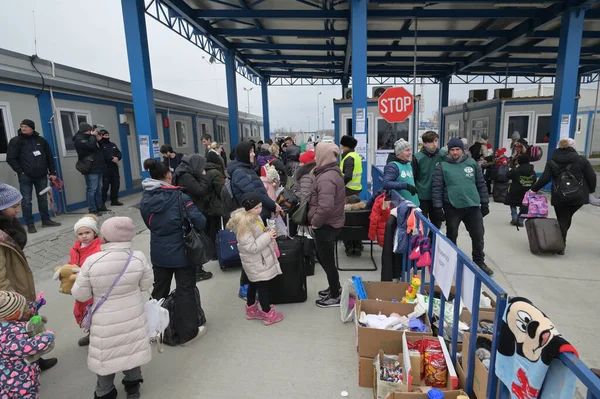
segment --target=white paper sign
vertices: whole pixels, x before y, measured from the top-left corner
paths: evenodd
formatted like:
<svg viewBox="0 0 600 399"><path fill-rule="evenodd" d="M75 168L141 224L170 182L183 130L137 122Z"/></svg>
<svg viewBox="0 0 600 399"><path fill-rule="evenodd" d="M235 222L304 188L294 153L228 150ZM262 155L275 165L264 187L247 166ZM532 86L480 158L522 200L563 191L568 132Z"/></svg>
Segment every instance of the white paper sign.
<svg viewBox="0 0 600 399"><path fill-rule="evenodd" d="M159 141L158 139L154 139L152 140L153 152L153 156L154 158L158 158L161 156L160 151Z"/></svg>
<svg viewBox="0 0 600 399"><path fill-rule="evenodd" d="M394 152L394 150L380 150L376 152L376 166L384 166L387 164L387 160L390 154Z"/></svg>
<svg viewBox="0 0 600 399"><path fill-rule="evenodd" d="M463 279L461 291L461 297L464 304L468 309L473 314L473 301L474 289L475 277L473 272L467 267L463 265Z"/></svg>
<svg viewBox="0 0 600 399"><path fill-rule="evenodd" d="M365 122L363 119L362 121L358 120L356 122L356 133L365 133Z"/></svg>
<svg viewBox="0 0 600 399"><path fill-rule="evenodd" d="M143 166L144 161L149 158L151 158L150 151L150 141L149 136L145 135L140 135L139 138L139 146L140 158L142 166Z"/></svg>
<svg viewBox="0 0 600 399"><path fill-rule="evenodd" d="M452 248L453 247L440 237L437 236L435 248L435 259L433 267L433 274L437 283L440 287L445 297L448 298L450 294L451 287L453 283L455 272L457 265L457 254L456 250Z"/></svg>
<svg viewBox="0 0 600 399"><path fill-rule="evenodd" d="M560 139L567 138L569 138L570 128L570 123L571 115L569 114L563 114L561 117L560 135Z"/></svg>
<svg viewBox="0 0 600 399"><path fill-rule="evenodd" d="M363 161L366 161L367 153L367 135L365 134L357 134L353 137L357 140L357 145L355 149L355 150L359 155Z"/></svg>
<svg viewBox="0 0 600 399"><path fill-rule="evenodd" d="M360 121L364 121L365 119L365 109L363 108L357 108L356 111L356 118L357 122Z"/></svg>

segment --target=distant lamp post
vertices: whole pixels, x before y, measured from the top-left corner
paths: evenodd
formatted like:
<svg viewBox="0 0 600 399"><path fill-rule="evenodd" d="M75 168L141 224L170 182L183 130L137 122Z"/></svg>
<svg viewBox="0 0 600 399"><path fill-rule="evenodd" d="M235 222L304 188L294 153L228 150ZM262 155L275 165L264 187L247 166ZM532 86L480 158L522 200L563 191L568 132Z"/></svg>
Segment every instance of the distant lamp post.
<svg viewBox="0 0 600 399"><path fill-rule="evenodd" d="M323 106L321 114L322 129L320 130L324 131L324 110L326 109L326 105L324 106Z"/></svg>
<svg viewBox="0 0 600 399"><path fill-rule="evenodd" d="M249 100L250 91L254 90L253 89L253 87L252 87L249 89L245 87L243 87L243 90L247 92L247 114L249 114L250 107Z"/></svg>
<svg viewBox="0 0 600 399"><path fill-rule="evenodd" d="M320 109L321 111L319 104L319 97L322 93L323 92L318 92L317 99L317 125L316 129L318 133L318 131L320 126Z"/></svg>

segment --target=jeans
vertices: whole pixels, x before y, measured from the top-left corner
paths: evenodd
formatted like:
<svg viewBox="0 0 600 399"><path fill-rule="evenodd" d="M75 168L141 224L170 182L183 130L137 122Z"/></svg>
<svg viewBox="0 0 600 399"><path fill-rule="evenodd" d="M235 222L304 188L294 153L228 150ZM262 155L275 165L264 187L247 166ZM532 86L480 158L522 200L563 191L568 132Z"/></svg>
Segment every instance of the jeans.
<svg viewBox="0 0 600 399"><path fill-rule="evenodd" d="M196 265L189 266L175 268L153 267L154 275L154 288L152 294L152 298L156 299L167 298L170 292L171 282L174 274L176 283L175 310L173 317L175 331L181 343L184 343L196 337L198 333L199 322L198 317L198 306L195 295L196 279Z"/></svg>
<svg viewBox="0 0 600 399"><path fill-rule="evenodd" d="M445 204L444 209L446 217L446 227L447 229L446 236L456 245L458 234L459 226L462 220L470 236L472 243L472 258L474 263L478 264L483 263L485 258L484 251L484 230L483 217L479 207L455 208L450 205Z"/></svg>
<svg viewBox="0 0 600 399"><path fill-rule="evenodd" d="M268 313L271 307L270 304L270 299L268 287L269 281L260 281L256 282L250 282L248 286L247 297L247 305L251 306L255 303L256 299L256 293L258 290L259 301L262 311Z"/></svg>
<svg viewBox="0 0 600 399"><path fill-rule="evenodd" d="M97 375L97 384L95 392L97 397L101 397L108 394L115 388L114 383L115 373L104 376ZM135 382L143 379L142 378L141 367L138 366L130 370L123 371L124 375L124 381Z"/></svg>
<svg viewBox="0 0 600 399"><path fill-rule="evenodd" d="M518 223L521 224L525 223L523 218L517 218L519 217L518 216L519 212L520 209L516 206L510 206L511 215L511 219L514 221L516 221L518 219Z"/></svg>
<svg viewBox="0 0 600 399"><path fill-rule="evenodd" d="M341 231L341 228L337 229L325 224L324 226L314 230L315 245L318 258L327 276L330 292L330 296L337 299L340 295L340 287L339 274L335 264L335 251L336 239L339 235Z"/></svg>
<svg viewBox="0 0 600 399"><path fill-rule="evenodd" d="M22 173L19 177L20 192L23 198L21 205L24 219L27 225L33 225L34 223L32 212L32 191L35 186L35 192L37 197L39 212L43 221L49 221L47 194L39 195L39 192L45 189L48 183L48 177L44 176L36 178L32 178Z"/></svg>
<svg viewBox="0 0 600 399"><path fill-rule="evenodd" d="M86 193L88 205L89 212L94 212L103 207L102 198L102 184L103 173L96 173L92 174L85 175L86 183L87 186Z"/></svg>
<svg viewBox="0 0 600 399"><path fill-rule="evenodd" d="M576 211L580 209L582 205L573 206L571 205L562 205L558 206L554 206L555 214L556 212L557 219L563 238L566 244L567 233L570 227L572 222L572 218Z"/></svg>
<svg viewBox="0 0 600 399"><path fill-rule="evenodd" d="M109 188L110 188L110 198L111 202L117 202L118 200L120 185L120 178L119 171L118 167L111 167L106 170L103 175L102 194L102 204L104 204L107 200Z"/></svg>

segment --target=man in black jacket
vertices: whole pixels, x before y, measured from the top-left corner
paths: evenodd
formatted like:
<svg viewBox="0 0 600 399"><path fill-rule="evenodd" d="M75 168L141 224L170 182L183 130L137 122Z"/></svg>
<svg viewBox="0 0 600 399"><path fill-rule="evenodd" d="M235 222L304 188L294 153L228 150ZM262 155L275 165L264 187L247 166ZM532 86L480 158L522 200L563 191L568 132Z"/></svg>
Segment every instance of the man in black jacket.
<svg viewBox="0 0 600 399"><path fill-rule="evenodd" d="M102 199L103 207L107 200L108 191L110 186L110 197L112 206L121 206L124 204L118 201L118 197L120 185L120 177L118 163L122 158L122 154L116 144L110 141L110 134L105 127L98 125L98 131L101 137L101 144L106 165L106 170L103 175Z"/></svg>
<svg viewBox="0 0 600 399"><path fill-rule="evenodd" d="M103 174L106 169L106 165L102 149L99 143L101 137L96 129L87 123L83 122L79 125L79 131L73 136L73 140L78 156L78 162L82 167L83 170L78 169L85 177L87 187L86 191L89 213L96 214L100 214L108 211L102 201L102 182Z"/></svg>
<svg viewBox="0 0 600 399"><path fill-rule="evenodd" d="M36 233L32 212L32 191L35 186L38 206L42 221L42 227L54 227L62 225L50 219L48 212L48 202L46 194L40 194L48 185L48 174L51 180L56 179L56 169L51 149L47 141L35 131L35 124L32 120L26 119L21 122L17 137L12 138L8 144L6 161L17 174L20 185L20 191L23 198L22 203L23 216L28 227L28 233Z"/></svg>

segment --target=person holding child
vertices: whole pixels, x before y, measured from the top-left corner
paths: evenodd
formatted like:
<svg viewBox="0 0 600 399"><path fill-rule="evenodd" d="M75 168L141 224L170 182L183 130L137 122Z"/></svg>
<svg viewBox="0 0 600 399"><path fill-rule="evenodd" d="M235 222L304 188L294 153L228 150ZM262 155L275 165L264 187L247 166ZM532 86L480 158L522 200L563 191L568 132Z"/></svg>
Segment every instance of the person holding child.
<svg viewBox="0 0 600 399"><path fill-rule="evenodd" d="M528 190L532 188L537 179L537 176L533 165L529 164L531 159L527 154L521 154L515 162L515 167L509 171L508 176L512 181L509 187L506 199L504 204L510 206L511 216L511 220L510 224L514 226L523 227L524 219L519 217L519 211L522 204L523 198Z"/></svg>
<svg viewBox="0 0 600 399"><path fill-rule="evenodd" d="M98 376L94 398L111 399L117 398L117 390L114 384L115 373L122 371L125 375L122 382L129 399L139 398L140 385L143 381L140 367L151 361L151 349L149 341L145 304L150 296L154 278L152 269L148 263L143 252L134 250L132 241L135 236L135 224L129 217L113 217L102 223L101 232L104 242L100 251L86 259L72 289L72 295L81 302L93 299L92 315L90 333L90 347L88 353L88 368Z"/></svg>
<svg viewBox="0 0 600 399"><path fill-rule="evenodd" d="M270 325L282 321L284 317L283 313L278 313L270 302L268 286L268 282L282 273L275 250L276 246L275 239L277 234L275 228L267 230L260 217L262 210L262 196L258 193L252 192L244 195L241 202L243 207L238 209L233 212L226 227L235 233L238 241L238 248L243 268L249 280L246 303L246 319L251 320L255 319L263 321L264 325ZM259 295L260 309L256 300L256 291Z"/></svg>
<svg viewBox="0 0 600 399"><path fill-rule="evenodd" d="M34 301L36 297L36 291L32 272L27 261L24 251L27 241L27 234L18 217L22 196L18 189L4 183L0 183L0 290L5 291L15 292L21 295L28 301ZM46 371L58 363L56 358L43 359L39 358L38 364L41 371Z"/></svg>
<svg viewBox="0 0 600 399"><path fill-rule="evenodd" d="M39 379L41 368L37 359L41 354L49 352L54 346L55 332L48 330L32 335L28 333L27 325L35 312L34 303L27 303L26 298L18 293L0 290L0 398L38 399Z"/></svg>
<svg viewBox="0 0 600 399"><path fill-rule="evenodd" d="M83 217L77 221L74 227L74 231L77 239L70 251L70 257L69 264L81 267L88 257L100 251L102 242L99 237L98 218L94 215L90 214ZM86 312L87 306L93 302L91 299L85 302L75 301L73 313L77 323L80 327ZM78 340L78 346L85 346L89 345L89 334Z"/></svg>

